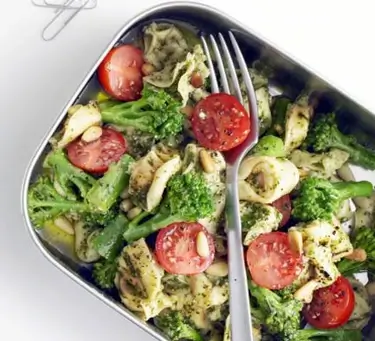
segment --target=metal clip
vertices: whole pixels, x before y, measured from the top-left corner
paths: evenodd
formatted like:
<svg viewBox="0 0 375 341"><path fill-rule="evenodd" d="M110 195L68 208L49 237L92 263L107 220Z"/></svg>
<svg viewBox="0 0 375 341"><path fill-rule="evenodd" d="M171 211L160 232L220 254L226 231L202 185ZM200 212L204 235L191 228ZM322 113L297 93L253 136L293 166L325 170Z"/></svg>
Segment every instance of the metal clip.
<svg viewBox="0 0 375 341"><path fill-rule="evenodd" d="M64 4L64 0L44 0L44 2L46 5L59 7L64 6L66 7L66 1ZM82 0L75 0L68 6L73 9L75 8L78 8L82 5L84 1ZM86 9L91 9L96 7L97 5L97 0L90 0L86 3L85 8Z"/></svg>
<svg viewBox="0 0 375 341"><path fill-rule="evenodd" d="M41 35L43 40L48 41L52 40L67 26L70 21L74 19L77 14L82 10L83 10L90 0L84 0L80 6L74 9L69 6L76 0L68 0L61 6L60 6L56 14L48 24L43 28ZM70 15L66 18L63 14L67 13ZM58 25L53 25L56 23ZM60 25L58 24L60 21Z"/></svg>
<svg viewBox="0 0 375 341"><path fill-rule="evenodd" d="M49 8L60 9L63 7L69 9L75 9L81 6L82 4L82 0L76 0L72 2L69 6L66 5L67 1L65 0L31 0L31 1L33 5L38 7ZM97 0L89 0L84 9L92 9L96 7L97 5Z"/></svg>

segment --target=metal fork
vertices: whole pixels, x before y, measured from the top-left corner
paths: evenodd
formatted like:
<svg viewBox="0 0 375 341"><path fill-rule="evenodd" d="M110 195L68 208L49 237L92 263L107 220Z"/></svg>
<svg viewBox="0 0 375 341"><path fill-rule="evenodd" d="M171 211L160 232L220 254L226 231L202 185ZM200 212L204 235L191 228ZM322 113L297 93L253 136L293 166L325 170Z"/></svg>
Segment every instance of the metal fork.
<svg viewBox="0 0 375 341"><path fill-rule="evenodd" d="M242 240L242 231L239 207L238 182L238 172L241 161L248 152L258 141L259 130L258 123L258 114L256 97L254 89L248 69L241 51L233 33L228 33L246 88L250 111L251 130L246 140L239 146L225 153L225 158L227 162L226 177L226 224L228 243L229 283L230 287L230 310L231 332L231 341L253 341L250 303ZM212 93L224 92L231 94L229 83L231 83L233 94L243 105L244 101L241 91L239 82L234 64L227 44L223 35L218 33L222 54L213 35L210 35L210 39L220 76L222 91L220 91L219 84L215 72L209 48L205 37L201 36L203 46L207 59L210 72L211 84L211 89ZM227 76L227 72L225 68L222 55L223 55L228 69L230 77Z"/></svg>

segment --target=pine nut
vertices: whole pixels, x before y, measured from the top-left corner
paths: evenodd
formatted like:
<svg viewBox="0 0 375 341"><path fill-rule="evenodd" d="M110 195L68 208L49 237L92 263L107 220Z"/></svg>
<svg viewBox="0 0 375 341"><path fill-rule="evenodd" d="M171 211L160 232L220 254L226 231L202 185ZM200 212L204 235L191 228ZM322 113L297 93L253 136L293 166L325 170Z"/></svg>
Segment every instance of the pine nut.
<svg viewBox="0 0 375 341"><path fill-rule="evenodd" d="M120 196L122 199L126 199L129 198L130 194L129 196L129 189L127 186L122 192L120 195Z"/></svg>
<svg viewBox="0 0 375 341"><path fill-rule="evenodd" d="M208 240L204 232L200 231L197 236L197 241L196 239L197 245L197 252L200 256L205 258L209 256L210 252L209 247Z"/></svg>
<svg viewBox="0 0 375 341"><path fill-rule="evenodd" d="M367 284L366 287L367 293L371 296L375 296L375 282L371 282Z"/></svg>
<svg viewBox="0 0 375 341"><path fill-rule="evenodd" d="M189 118L192 116L194 108L192 106L188 105L184 106L186 107L181 108L181 112Z"/></svg>
<svg viewBox="0 0 375 341"><path fill-rule="evenodd" d="M203 148L200 152L200 161L204 171L207 173L213 173L215 170L215 165L213 160L209 153L204 149Z"/></svg>
<svg viewBox="0 0 375 341"><path fill-rule="evenodd" d="M226 277L228 274L228 266L226 262L222 261L220 261L213 263L211 266L207 268L206 273L213 276L222 277Z"/></svg>
<svg viewBox="0 0 375 341"><path fill-rule="evenodd" d="M132 209L134 205L133 204L130 200L131 199L127 199L123 200L120 204L120 208L123 212L127 212L131 210Z"/></svg>
<svg viewBox="0 0 375 341"><path fill-rule="evenodd" d="M64 216L60 216L54 220L54 225L65 232L70 235L74 235L75 233L74 229L70 221Z"/></svg>
<svg viewBox="0 0 375 341"><path fill-rule="evenodd" d="M293 250L299 254L302 254L303 250L303 238L301 232L294 230L292 230L288 232L288 238L290 245L292 249Z"/></svg>
<svg viewBox="0 0 375 341"><path fill-rule="evenodd" d="M367 254L365 250L360 248L356 248L358 249L354 249L352 253L346 256L347 259L352 260L359 262L363 262L366 261L367 257Z"/></svg>
<svg viewBox="0 0 375 341"><path fill-rule="evenodd" d="M142 211L143 210L139 207L132 207L134 208L130 209L127 215L128 219L132 220L139 215Z"/></svg>
<svg viewBox="0 0 375 341"><path fill-rule="evenodd" d="M86 130L83 134L81 139L85 142L87 143L92 142L96 140L101 137L102 133L102 128L98 126L92 126Z"/></svg>
<svg viewBox="0 0 375 341"><path fill-rule="evenodd" d="M147 63L144 63L141 68L141 70L144 76L147 76L151 74L155 71L155 67L151 64Z"/></svg>
<svg viewBox="0 0 375 341"><path fill-rule="evenodd" d="M313 297L313 293L316 288L317 288L318 284L319 283L315 280L311 280L308 282L300 288L294 293L294 298L301 301L305 303L309 303L312 301Z"/></svg>

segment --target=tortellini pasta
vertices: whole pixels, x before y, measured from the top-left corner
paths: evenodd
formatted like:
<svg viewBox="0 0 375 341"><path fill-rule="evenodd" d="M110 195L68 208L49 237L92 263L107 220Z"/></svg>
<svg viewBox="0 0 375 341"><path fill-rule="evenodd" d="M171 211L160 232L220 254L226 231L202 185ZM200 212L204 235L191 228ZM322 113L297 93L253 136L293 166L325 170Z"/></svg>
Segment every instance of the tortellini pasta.
<svg viewBox="0 0 375 341"><path fill-rule="evenodd" d="M148 76L144 77L144 81L160 88L170 88L177 80L177 90L182 99L182 106L185 106L190 96L194 93L196 97L196 88L192 86L190 81L193 74L195 72L199 74L203 82L209 75L209 68L205 65L206 57L200 44L197 44L192 52L187 53L185 60L176 64L172 64L173 68L168 65L160 71L155 72Z"/></svg>
<svg viewBox="0 0 375 341"><path fill-rule="evenodd" d="M289 159L300 169L306 173L306 175L312 175L317 176L328 179L339 169L346 163L349 157L348 153L344 151L336 149L332 149L326 153L316 154L300 150L295 150L290 154Z"/></svg>
<svg viewBox="0 0 375 341"><path fill-rule="evenodd" d="M169 179L180 170L181 164L181 159L177 152L171 151L167 153L163 150L157 147L155 147L146 155L134 163L132 167L129 183L129 193L133 201L140 207L146 211L151 211L160 204Z"/></svg>
<svg viewBox="0 0 375 341"><path fill-rule="evenodd" d="M100 257L99 253L96 250L93 246L92 241L99 232L99 229L94 229L86 227L82 221L78 221L74 224L75 240L75 252L77 256L82 262L89 263L97 261Z"/></svg>
<svg viewBox="0 0 375 341"><path fill-rule="evenodd" d="M270 232L277 229L282 218L281 213L274 207L269 205L263 204L244 201L240 201L240 210L242 226L242 230L246 233L244 240L244 245L248 245L261 234Z"/></svg>
<svg viewBox="0 0 375 341"><path fill-rule="evenodd" d="M231 341L231 332L230 319L230 315L227 316L225 323L225 329L224 334L223 341ZM254 326L252 326L252 332L253 340L256 341L261 341L262 339L262 335L260 330Z"/></svg>
<svg viewBox="0 0 375 341"><path fill-rule="evenodd" d="M239 196L240 200L252 201L267 204L271 203L283 196L289 193L295 188L299 181L299 173L297 167L290 161L286 159L279 159L275 157L267 156L248 156L241 163L238 176L239 180L238 186L239 188Z"/></svg>
<svg viewBox="0 0 375 341"><path fill-rule="evenodd" d="M340 274L335 264L335 263L345 256L351 254L353 251L353 247L350 241L349 237L339 225L334 226L334 225L325 221L320 221L316 220L306 224L302 224L289 229L289 235L296 239L292 234L296 232L301 234L303 252L315 270L315 277L321 287L327 286L331 284L337 279Z"/></svg>
<svg viewBox="0 0 375 341"><path fill-rule="evenodd" d="M120 257L118 272L116 278L116 285L119 289L121 300L126 307L134 312L138 313L142 319L147 320L157 315L166 308L172 307L175 302L173 298L163 292L162 279L165 271L158 265L144 239L141 239L129 245L125 246Z"/></svg>
<svg viewBox="0 0 375 341"><path fill-rule="evenodd" d="M312 114L312 108L306 104L294 103L293 105L289 106L286 115L285 133L284 140L285 149L287 153L289 153L297 148L301 146L307 135Z"/></svg>
<svg viewBox="0 0 375 341"><path fill-rule="evenodd" d="M186 56L188 49L188 44L182 32L174 25L166 23L161 24L153 22L144 29L144 57L146 61L154 66L157 70L161 70L168 65L172 66L176 64L176 62L180 61Z"/></svg>
<svg viewBox="0 0 375 341"><path fill-rule="evenodd" d="M100 112L98 108L95 104L90 102L90 103L84 106L78 107L65 122L64 131L63 135L57 144L57 148L62 148L66 146L82 134L89 128L101 124L101 116Z"/></svg>

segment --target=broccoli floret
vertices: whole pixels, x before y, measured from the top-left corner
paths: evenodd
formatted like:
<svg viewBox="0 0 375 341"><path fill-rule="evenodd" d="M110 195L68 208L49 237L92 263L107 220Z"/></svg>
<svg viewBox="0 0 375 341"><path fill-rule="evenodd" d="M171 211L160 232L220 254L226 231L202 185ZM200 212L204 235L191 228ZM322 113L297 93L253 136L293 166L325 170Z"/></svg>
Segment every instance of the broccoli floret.
<svg viewBox="0 0 375 341"><path fill-rule="evenodd" d="M375 153L359 144L355 137L341 133L337 125L336 118L334 113L330 113L325 115L321 115L314 123L312 127L309 131L308 135L304 143L304 147L315 152L324 152L334 148L342 150L350 154L349 159L352 163L368 169L375 169Z"/></svg>
<svg viewBox="0 0 375 341"><path fill-rule="evenodd" d="M366 197L372 195L373 187L371 183L367 181L352 182L340 182L332 183L327 180L315 177L309 177L301 181L298 195L293 201L293 208L292 213L293 217L301 221L310 221L318 219L326 220L330 221L334 213L338 211L341 203L345 200L355 197Z"/></svg>
<svg viewBox="0 0 375 341"><path fill-rule="evenodd" d="M267 135L263 137L262 137L257 144L253 149L251 152L252 155L262 156L285 157L286 157L286 152L284 148L284 143L282 139L278 137L271 135Z"/></svg>
<svg viewBox="0 0 375 341"><path fill-rule="evenodd" d="M38 178L36 182L31 185L28 192L28 214L31 221L36 228L43 228L48 221L52 221L59 216L67 214L77 217L89 226L96 225L105 225L114 218L115 214L114 210L110 210L106 212L99 212L92 209L92 207L83 201L71 200L60 195L56 190L51 180L46 174Z"/></svg>
<svg viewBox="0 0 375 341"><path fill-rule="evenodd" d="M183 316L180 312L176 311L167 311L162 313L154 318L154 322L157 327L170 338L171 341L189 340L194 341L203 341L203 339L199 332L189 325L185 320Z"/></svg>
<svg viewBox="0 0 375 341"><path fill-rule="evenodd" d="M352 330L339 328L337 329L326 330L310 329L302 329L297 331L290 335L281 337L281 340L286 341L316 341L320 340L333 341L362 341L362 335L360 330Z"/></svg>
<svg viewBox="0 0 375 341"><path fill-rule="evenodd" d="M300 313L303 307L303 302L293 298L284 299L271 290L258 286L251 282L250 282L249 287L251 295L256 301L258 307L252 307L252 311L258 319L260 319L268 332L274 335L290 335L300 329L300 321L301 323Z"/></svg>
<svg viewBox="0 0 375 341"><path fill-rule="evenodd" d="M163 90L155 90L148 86L145 86L142 92L142 96L138 101L127 102L107 101L99 103L103 122L125 127L131 127L144 132L153 134L158 139L163 139L177 134L183 130L184 120L184 116L181 111L181 103L175 99Z"/></svg>
<svg viewBox="0 0 375 341"><path fill-rule="evenodd" d="M94 262L92 275L95 282L100 288L105 289L111 289L115 286L114 282L118 267L117 258L115 259L107 260L103 259L95 263Z"/></svg>
<svg viewBox="0 0 375 341"><path fill-rule="evenodd" d="M70 200L63 197L57 192L51 180L46 174L38 178L36 182L31 185L28 192L28 210L29 218L36 228L43 228L46 222L50 221L63 214L74 213L82 214L87 212L87 205L81 202L77 202L76 200Z"/></svg>
<svg viewBox="0 0 375 341"><path fill-rule="evenodd" d="M350 276L356 273L365 271L369 271L375 274L375 230L365 227L360 227L355 233L351 241L354 248L355 249L363 251L363 261L357 261L345 258L340 261L337 265L339 272L345 276Z"/></svg>
<svg viewBox="0 0 375 341"><path fill-rule="evenodd" d="M87 194L95 182L95 178L71 164L61 149L57 149L48 154L44 161L43 168L50 169L53 171L53 179L55 188L69 200L76 200L77 196L77 189L82 199L85 198Z"/></svg>
<svg viewBox="0 0 375 341"><path fill-rule="evenodd" d="M144 238L156 231L173 223L180 222L191 222L211 215L214 211L214 201L211 191L202 175L196 172L191 172L183 174L178 174L171 178L167 185L167 192L166 196L155 215L145 222L140 224L140 218L136 217L134 221L130 222L127 229L124 234L124 239L129 243L133 242L141 238Z"/></svg>
<svg viewBox="0 0 375 341"><path fill-rule="evenodd" d="M110 165L106 173L101 178L97 180L88 193L86 197L87 202L96 210L103 212L107 212L115 203L124 189L129 183L130 173L129 169L134 160L130 155L124 154L119 161Z"/></svg>

